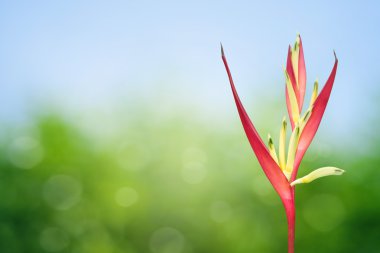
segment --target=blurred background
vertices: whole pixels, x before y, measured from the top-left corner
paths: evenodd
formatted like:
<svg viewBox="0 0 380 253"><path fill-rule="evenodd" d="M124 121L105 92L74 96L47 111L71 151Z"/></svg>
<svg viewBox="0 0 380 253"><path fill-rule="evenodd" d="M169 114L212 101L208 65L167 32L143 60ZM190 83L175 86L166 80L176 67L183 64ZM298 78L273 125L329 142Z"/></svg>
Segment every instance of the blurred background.
<svg viewBox="0 0 380 253"><path fill-rule="evenodd" d="M285 214L279 199L262 172L245 136L238 117L220 55L220 42L222 42L240 95L260 134L265 138L269 131L277 141L282 117L286 115L283 68L286 58L288 45L294 43L297 33L302 34L308 79L307 100L317 77L322 87L334 64L333 49L337 53L339 64L335 85L321 126L300 168L300 177L321 166L334 166L347 170L345 176L325 178L297 188L297 219L296 252L380 252L380 222L379 125L380 71L379 4L375 1L350 3L346 1L320 1L314 4L292 1L277 3L273 1L90 1L4 1L0 4L0 253L32 252L115 253L205 253L286 252L287 232Z"/></svg>

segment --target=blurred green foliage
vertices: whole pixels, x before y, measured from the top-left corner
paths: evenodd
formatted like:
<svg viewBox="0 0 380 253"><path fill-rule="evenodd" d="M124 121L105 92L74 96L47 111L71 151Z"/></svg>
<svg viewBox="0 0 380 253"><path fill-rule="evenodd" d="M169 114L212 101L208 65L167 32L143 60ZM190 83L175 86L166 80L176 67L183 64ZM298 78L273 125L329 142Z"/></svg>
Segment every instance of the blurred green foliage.
<svg viewBox="0 0 380 253"><path fill-rule="evenodd" d="M263 174L247 142L237 118L234 127L221 129L217 126L205 126L198 122L182 117L176 117L154 122L142 119L130 120L121 127L122 131L105 140L90 134L64 118L53 115L36 117L29 126L2 128L0 156L0 253L38 252L129 253L207 253L286 252L287 237L286 218L280 201ZM341 177L324 178L310 184L297 186L297 217L296 248L297 252L319 253L380 252L380 181L378 148L363 156L343 150L321 149L314 148L308 152L300 171L300 176L320 166L331 165L341 167L348 172Z"/></svg>

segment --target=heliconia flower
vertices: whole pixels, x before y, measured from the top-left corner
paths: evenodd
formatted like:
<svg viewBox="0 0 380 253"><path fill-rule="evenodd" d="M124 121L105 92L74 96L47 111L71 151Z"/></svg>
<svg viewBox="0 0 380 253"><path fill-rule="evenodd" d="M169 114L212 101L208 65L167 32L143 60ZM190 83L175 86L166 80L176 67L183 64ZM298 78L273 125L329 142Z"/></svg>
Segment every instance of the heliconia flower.
<svg viewBox="0 0 380 253"><path fill-rule="evenodd" d="M318 81L315 82L309 106L303 115L302 110L306 86L306 72L302 42L298 34L294 47L289 47L288 54L287 65L285 71L285 84L286 102L290 119L292 132L289 142L286 156L286 137L287 123L285 117L282 121L279 138L279 143L278 156L272 136L268 135L268 149L261 139L243 106L236 90L228 64L222 46L221 51L222 59L226 69L233 95L244 130L251 146L265 174L280 197L285 208L288 224L288 253L294 253L295 219L294 185L304 183L308 183L318 178L333 175L341 175L344 171L334 167L324 167L316 170L301 178L296 179L297 173L302 159L305 153L317 131L329 99L336 73L338 62L334 51L335 59L335 63L332 71L327 81L320 94L318 96Z"/></svg>

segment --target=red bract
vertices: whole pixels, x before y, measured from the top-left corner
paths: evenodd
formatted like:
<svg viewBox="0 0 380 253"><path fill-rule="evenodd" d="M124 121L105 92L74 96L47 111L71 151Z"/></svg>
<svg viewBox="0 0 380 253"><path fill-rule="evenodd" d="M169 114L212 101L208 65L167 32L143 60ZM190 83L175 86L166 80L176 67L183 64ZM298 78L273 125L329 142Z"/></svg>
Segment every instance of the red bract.
<svg viewBox="0 0 380 253"><path fill-rule="evenodd" d="M311 143L317 131L325 110L330 97L335 78L338 65L338 60L335 53L334 54L335 58L335 62L334 66L326 83L321 92L315 101L310 118L306 124L304 130L301 135L300 138L295 159L295 164L292 176L292 181L296 178L299 166L305 153L307 149Z"/></svg>
<svg viewBox="0 0 380 253"><path fill-rule="evenodd" d="M269 150L261 139L244 108L237 93L234 83L224 52L223 47L221 49L222 59L226 69L233 95L244 130L251 146L265 174L280 197L285 208L288 224L288 253L294 253L294 247L295 209L294 200L294 184L310 182L320 177L330 175L341 175L344 171L334 167L325 167L317 170L302 178L296 180L297 172L302 159L314 136L320 123L330 95L334 81L338 62L336 58L334 67L322 91L315 101L312 99L308 111L301 117L302 106L304 99L306 84L306 72L302 42L298 35L294 49L289 47L286 71L285 73L288 84L286 87L286 99L289 116L293 131L292 136L289 142L288 156L286 166L284 162L284 155L280 152L280 160L282 160L282 166L277 157L276 152L273 144L273 140L269 137ZM282 131L286 132L286 123L284 121ZM313 96L317 95L317 89L314 89ZM285 145L283 140L280 145ZM283 147L279 150L286 150ZM292 93L291 97L288 93Z"/></svg>
<svg viewBox="0 0 380 253"><path fill-rule="evenodd" d="M225 59L223 48L221 48L223 62L224 62L229 79L231 87L235 101L242 124L248 139L253 150L264 172L275 189L282 199L291 199L291 188L288 181L275 161L274 161L265 145L262 140L259 136L255 128L245 110L242 104L235 88L231 73L230 72L226 58Z"/></svg>

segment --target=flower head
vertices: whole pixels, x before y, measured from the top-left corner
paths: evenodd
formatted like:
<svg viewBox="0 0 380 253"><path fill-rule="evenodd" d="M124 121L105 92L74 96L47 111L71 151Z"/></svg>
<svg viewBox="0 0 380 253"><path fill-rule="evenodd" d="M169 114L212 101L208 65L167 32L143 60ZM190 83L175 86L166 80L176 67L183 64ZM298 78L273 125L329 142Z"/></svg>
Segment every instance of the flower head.
<svg viewBox="0 0 380 253"><path fill-rule="evenodd" d="M302 41L299 34L293 47L289 46L286 67L284 70L285 78L285 87L286 103L292 132L286 149L286 140L287 122L285 116L282 121L280 132L278 154L276 150L275 143L270 135L268 135L268 148L264 143L257 132L242 104L235 87L229 67L222 46L221 49L222 59L226 69L233 95L241 121L247 137L254 152L264 172L276 191L280 197L285 207L288 220L289 236L289 252L294 252L294 221L295 217L294 198L294 185L304 183L308 183L318 178L330 175L341 175L344 171L334 167L326 167L318 169L301 178L296 179L297 173L302 159L317 131L327 105L334 82L337 69L338 61L334 51L335 62L329 77L320 93L318 95L318 81L315 81L312 94L308 108L302 113L303 106L306 87L306 71Z"/></svg>

